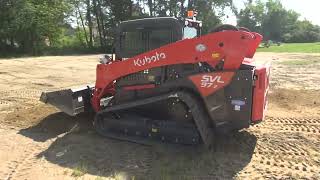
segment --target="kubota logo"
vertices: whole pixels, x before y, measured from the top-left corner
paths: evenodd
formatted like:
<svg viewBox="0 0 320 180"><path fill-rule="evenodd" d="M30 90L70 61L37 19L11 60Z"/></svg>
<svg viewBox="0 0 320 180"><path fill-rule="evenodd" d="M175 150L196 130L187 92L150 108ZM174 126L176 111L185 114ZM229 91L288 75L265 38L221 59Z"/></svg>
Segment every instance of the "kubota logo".
<svg viewBox="0 0 320 180"><path fill-rule="evenodd" d="M218 87L218 83L220 84L224 84L225 82L223 81L221 76L215 76L207 75L203 75L201 81L201 87L204 88L209 88L211 87L216 88Z"/></svg>
<svg viewBox="0 0 320 180"><path fill-rule="evenodd" d="M144 58L140 59L138 59L134 60L134 66L144 66L151 63L159 61L166 58L166 54L164 53L160 53L156 52L156 54L150 57L145 56Z"/></svg>

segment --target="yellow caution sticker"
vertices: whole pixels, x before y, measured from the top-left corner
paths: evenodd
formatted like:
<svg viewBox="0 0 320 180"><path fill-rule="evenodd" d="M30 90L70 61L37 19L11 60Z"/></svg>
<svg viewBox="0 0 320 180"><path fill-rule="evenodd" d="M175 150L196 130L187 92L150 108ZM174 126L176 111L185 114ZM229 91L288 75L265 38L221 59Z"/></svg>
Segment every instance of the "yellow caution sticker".
<svg viewBox="0 0 320 180"><path fill-rule="evenodd" d="M155 81L155 76L148 76L148 81Z"/></svg>
<svg viewBox="0 0 320 180"><path fill-rule="evenodd" d="M216 59L220 57L220 53L214 53L216 52L212 53L212 58Z"/></svg>

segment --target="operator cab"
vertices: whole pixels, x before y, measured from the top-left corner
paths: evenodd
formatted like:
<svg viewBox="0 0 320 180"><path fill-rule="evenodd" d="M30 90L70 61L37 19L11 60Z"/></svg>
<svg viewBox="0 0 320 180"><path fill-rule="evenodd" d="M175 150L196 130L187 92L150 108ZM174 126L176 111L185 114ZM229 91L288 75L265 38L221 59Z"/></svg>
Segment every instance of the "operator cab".
<svg viewBox="0 0 320 180"><path fill-rule="evenodd" d="M202 24L201 21L197 21L193 18L194 19L189 19L180 20L176 18L170 17L158 17L156 18L149 18L133 20L125 21L121 22L116 32L116 38L115 51L117 59L124 59L132 57L137 55L163 46L180 40L193 38L200 37L201 33L201 28Z"/></svg>

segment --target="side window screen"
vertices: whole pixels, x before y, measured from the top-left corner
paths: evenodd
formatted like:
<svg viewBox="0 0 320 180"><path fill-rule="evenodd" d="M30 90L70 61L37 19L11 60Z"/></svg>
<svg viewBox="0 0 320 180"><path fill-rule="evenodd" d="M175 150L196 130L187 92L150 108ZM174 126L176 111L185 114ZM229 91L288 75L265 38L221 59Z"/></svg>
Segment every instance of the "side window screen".
<svg viewBox="0 0 320 180"><path fill-rule="evenodd" d="M130 56L134 56L138 54L140 54L146 51L145 34L145 32L141 31L133 31L129 32L123 32L123 34L121 38L121 51L124 52Z"/></svg>
<svg viewBox="0 0 320 180"><path fill-rule="evenodd" d="M159 30L154 30L150 31L149 36L149 42L150 50L152 50L168 44L172 42L172 33L171 29L161 29Z"/></svg>

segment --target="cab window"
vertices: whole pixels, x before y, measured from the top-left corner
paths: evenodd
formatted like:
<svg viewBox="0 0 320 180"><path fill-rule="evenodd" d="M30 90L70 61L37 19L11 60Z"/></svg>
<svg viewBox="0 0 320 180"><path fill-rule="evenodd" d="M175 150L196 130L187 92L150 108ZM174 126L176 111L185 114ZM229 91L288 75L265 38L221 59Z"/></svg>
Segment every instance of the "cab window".
<svg viewBox="0 0 320 180"><path fill-rule="evenodd" d="M198 33L197 29L193 27L186 26L185 28L184 26L184 30L183 39L191 39L197 37L197 33Z"/></svg>
<svg viewBox="0 0 320 180"><path fill-rule="evenodd" d="M130 56L134 56L135 55L140 54L146 51L146 45L145 41L146 37L146 33L142 31L130 31L126 32L123 32L122 36L121 37L121 44L120 42L121 51L124 52Z"/></svg>
<svg viewBox="0 0 320 180"><path fill-rule="evenodd" d="M172 33L171 29L161 29L157 30L153 30L149 31L149 49L152 50L160 47L171 43L172 41Z"/></svg>
<svg viewBox="0 0 320 180"><path fill-rule="evenodd" d="M122 34L120 40L120 48L121 52L125 55L126 58L134 56L166 45L172 43L173 39L172 38L172 30L171 28L161 29L154 29L149 28L147 29L135 29L131 31L122 32Z"/></svg>

